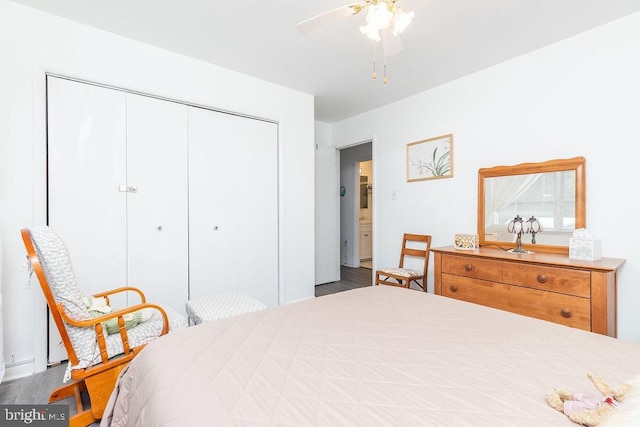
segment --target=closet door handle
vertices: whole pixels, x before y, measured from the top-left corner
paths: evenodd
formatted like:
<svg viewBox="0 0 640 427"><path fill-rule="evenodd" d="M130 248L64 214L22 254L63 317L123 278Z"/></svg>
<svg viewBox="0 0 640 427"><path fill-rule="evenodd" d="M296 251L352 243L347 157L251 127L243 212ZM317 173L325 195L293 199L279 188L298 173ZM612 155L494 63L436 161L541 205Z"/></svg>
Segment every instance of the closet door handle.
<svg viewBox="0 0 640 427"><path fill-rule="evenodd" d="M137 193L137 187L134 186L118 185L118 191L120 192Z"/></svg>

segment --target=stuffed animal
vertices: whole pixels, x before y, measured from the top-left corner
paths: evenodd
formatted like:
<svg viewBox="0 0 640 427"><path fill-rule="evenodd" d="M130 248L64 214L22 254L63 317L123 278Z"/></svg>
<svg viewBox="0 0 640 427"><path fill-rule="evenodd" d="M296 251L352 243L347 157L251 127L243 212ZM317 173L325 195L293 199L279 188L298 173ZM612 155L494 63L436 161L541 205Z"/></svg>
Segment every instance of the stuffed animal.
<svg viewBox="0 0 640 427"><path fill-rule="evenodd" d="M595 386L602 396L591 396L580 393L570 393L556 388L550 391L547 395L547 401L551 407L567 415L570 420L578 424L586 426L595 426L599 424L613 412L620 402L624 400L628 393L632 390L632 386L625 384L612 388L599 377L592 373L588 373L589 378Z"/></svg>

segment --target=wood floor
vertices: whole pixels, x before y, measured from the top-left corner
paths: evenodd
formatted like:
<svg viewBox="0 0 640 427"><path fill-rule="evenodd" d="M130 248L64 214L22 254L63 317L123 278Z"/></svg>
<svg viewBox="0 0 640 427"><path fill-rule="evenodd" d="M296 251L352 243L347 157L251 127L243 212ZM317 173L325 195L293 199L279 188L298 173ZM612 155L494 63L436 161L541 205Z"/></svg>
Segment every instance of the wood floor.
<svg viewBox="0 0 640 427"><path fill-rule="evenodd" d="M372 285L373 281L372 282L373 273L371 269L365 268L353 268L341 266L341 280L339 281L315 286L315 296L317 297L353 289Z"/></svg>
<svg viewBox="0 0 640 427"><path fill-rule="evenodd" d="M66 366L66 362L61 365L52 367L45 371L25 378L4 382L0 386L0 404L47 404L50 392L61 385ZM372 285L372 270L367 268L352 268L341 266L341 281L315 286L315 296L320 296ZM68 404L70 409L69 415L74 415L76 411L73 397L55 403L59 404ZM98 426L99 422L91 425Z"/></svg>

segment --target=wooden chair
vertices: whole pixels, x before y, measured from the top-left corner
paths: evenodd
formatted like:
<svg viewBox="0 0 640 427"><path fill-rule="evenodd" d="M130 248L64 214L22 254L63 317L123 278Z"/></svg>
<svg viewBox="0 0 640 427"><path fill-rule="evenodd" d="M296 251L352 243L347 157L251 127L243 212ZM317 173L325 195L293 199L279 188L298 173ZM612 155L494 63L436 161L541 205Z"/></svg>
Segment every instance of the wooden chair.
<svg viewBox="0 0 640 427"><path fill-rule="evenodd" d="M109 296L128 291L139 294L142 303L98 317L91 317L78 289L72 269L69 255L63 242L48 226L21 230L30 265L37 277L67 353L69 362L65 379L73 381L53 391L49 398L49 404L69 397L75 397L77 413L70 418L70 427L86 426L101 419L119 374L148 342L168 332L172 318L171 330L186 326L186 316L183 321L175 311L168 318L167 311L171 312L171 308L147 303L143 292L134 287L123 287L97 294L92 297L105 297L107 304ZM151 319L132 328L126 328L124 315L144 308L154 309ZM108 335L102 323L110 319L117 319L118 332ZM82 391L89 396L90 407L85 409L82 400Z"/></svg>
<svg viewBox="0 0 640 427"><path fill-rule="evenodd" d="M409 288L412 282L416 283L424 292L427 292L427 275L429 260L431 237L430 235L409 234L405 233L403 239L399 265L397 268L384 268L376 271L376 286L381 284ZM405 257L415 257L421 259L423 266L423 271L405 268ZM416 243L422 248L408 247L410 243Z"/></svg>

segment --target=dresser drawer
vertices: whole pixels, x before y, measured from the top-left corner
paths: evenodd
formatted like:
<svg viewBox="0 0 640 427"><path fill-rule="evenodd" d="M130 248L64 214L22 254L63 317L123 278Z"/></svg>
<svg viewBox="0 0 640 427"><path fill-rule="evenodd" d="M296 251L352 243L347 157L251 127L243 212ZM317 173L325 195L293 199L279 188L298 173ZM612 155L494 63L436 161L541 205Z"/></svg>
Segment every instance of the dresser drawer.
<svg viewBox="0 0 640 427"><path fill-rule="evenodd" d="M569 326L586 330L591 330L590 306L590 299L561 294L523 287L469 278L448 274L442 274L442 295L448 297L483 305L516 313Z"/></svg>
<svg viewBox="0 0 640 427"><path fill-rule="evenodd" d="M502 261L465 256L443 255L441 263L442 273L445 273L473 278L494 281L502 281Z"/></svg>
<svg viewBox="0 0 640 427"><path fill-rule="evenodd" d="M554 267L539 265L532 265L514 262L504 262L503 267L503 283L512 284L537 289L550 291L579 297L590 298L591 294L591 275L589 271Z"/></svg>

